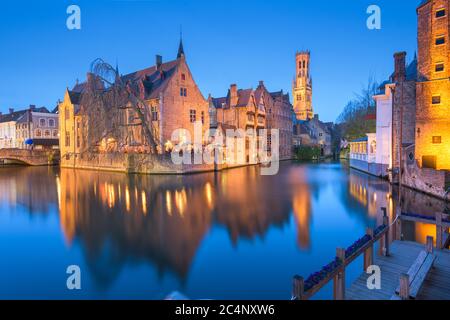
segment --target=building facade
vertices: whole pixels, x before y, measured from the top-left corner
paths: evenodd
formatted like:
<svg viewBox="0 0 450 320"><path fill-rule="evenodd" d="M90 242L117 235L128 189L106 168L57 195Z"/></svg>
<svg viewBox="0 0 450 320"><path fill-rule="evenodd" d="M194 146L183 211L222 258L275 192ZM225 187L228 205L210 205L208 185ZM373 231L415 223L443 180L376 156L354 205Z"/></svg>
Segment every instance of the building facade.
<svg viewBox="0 0 450 320"><path fill-rule="evenodd" d="M310 75L310 52L308 51L296 52L296 74L295 78L293 82L293 86L292 93L293 91L294 110L297 120L308 120L312 119L314 115L312 103L312 79Z"/></svg>
<svg viewBox="0 0 450 320"><path fill-rule="evenodd" d="M272 98L265 88L262 82L258 90L250 89L238 89L236 84L230 85L227 96L218 98L211 98L212 105L215 109L215 119L212 119L212 122L223 128L237 131L246 132L253 134L259 135L261 129L267 129L266 118L268 106L273 104ZM244 151L237 149L236 157L239 159L245 158L245 163L250 163L258 160L256 154L251 152L250 137L240 134L236 138L236 144L245 145ZM262 143L261 137L257 137L258 144Z"/></svg>
<svg viewBox="0 0 450 320"><path fill-rule="evenodd" d="M17 148L16 133L16 125L17 121L27 110L16 111L12 108L10 108L8 113L4 114L0 113L0 149L7 148Z"/></svg>
<svg viewBox="0 0 450 320"><path fill-rule="evenodd" d="M16 147L23 149L27 148L46 149L55 149L59 148L59 115L51 112L45 107L37 108L33 105L17 120L16 127Z"/></svg>
<svg viewBox="0 0 450 320"><path fill-rule="evenodd" d="M293 108L290 102L289 94L285 93L282 91L270 93L273 100L273 104L269 105L267 117L267 126L269 130L275 129L279 129L280 159L283 160L292 159L293 133L293 125L292 116Z"/></svg>
<svg viewBox="0 0 450 320"><path fill-rule="evenodd" d="M76 166L76 158L86 150L94 150L101 153L150 153L150 147L144 133L144 126L150 127L157 144L157 152L161 154L172 149L177 144L192 144L194 140L194 126L197 122L202 124L202 143L205 134L209 127L208 102L203 96L195 82L186 60L182 42L180 43L176 60L163 63L161 55L156 56L155 65L120 77L120 82L137 88L139 97L144 103L146 108L143 113L145 117L142 122L133 108L124 108L118 116L124 129L121 132L120 137L105 137L102 141L98 141L98 146L93 146L91 141L85 140L89 135L89 130L86 118L88 114L83 103L83 94L89 85L96 85L97 80L94 75L88 74L87 82L77 85L71 90L67 90L64 99L59 105L60 127L60 137L62 165ZM178 136L173 134L178 129Z"/></svg>
<svg viewBox="0 0 450 320"><path fill-rule="evenodd" d="M449 107L450 101L450 40L449 36L450 28L450 2L446 0L429 0L424 2L417 8L418 20L418 80L416 85L417 95L415 142L415 157L420 167L441 170L450 170L450 111Z"/></svg>

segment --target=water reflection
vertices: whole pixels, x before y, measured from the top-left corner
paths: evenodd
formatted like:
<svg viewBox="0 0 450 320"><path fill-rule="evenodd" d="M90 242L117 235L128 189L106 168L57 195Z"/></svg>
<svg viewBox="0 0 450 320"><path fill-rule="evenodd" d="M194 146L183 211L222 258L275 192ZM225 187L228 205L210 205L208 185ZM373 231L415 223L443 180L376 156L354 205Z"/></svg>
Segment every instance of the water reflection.
<svg viewBox="0 0 450 320"><path fill-rule="evenodd" d="M347 168L339 164L307 165L284 162L277 177L260 176L258 167L248 167L217 173L183 176L148 176L66 169L17 167L0 170L0 207L14 213L16 207L24 208L30 216L48 215L53 207L59 215L58 223L65 242L66 252L80 247L89 271L98 287L107 290L129 264L153 265L160 280L167 274L175 275L181 283L188 283L197 258L197 269L207 272L213 250L216 258L233 259L233 251L227 251L217 234L225 229L231 248L237 251L245 247L247 251L238 257L242 260L255 254L251 250L264 252L269 260L285 259L286 270L281 266L276 266L287 280L295 273L309 273L329 259L340 240L344 246L359 237L366 227L373 227L382 221L381 207L386 207L390 220L394 219L398 202L404 212L442 212L446 205L433 198L408 190L401 192L381 180ZM422 242L434 230L428 225L404 223L402 231L405 238ZM256 266L267 274L274 272L272 264L267 260L245 262ZM237 261L228 261L222 272L226 273ZM348 230L345 239L337 239L341 230ZM242 281L246 281L245 266L242 261ZM287 251L293 245L297 251ZM296 261L291 266L289 260Z"/></svg>

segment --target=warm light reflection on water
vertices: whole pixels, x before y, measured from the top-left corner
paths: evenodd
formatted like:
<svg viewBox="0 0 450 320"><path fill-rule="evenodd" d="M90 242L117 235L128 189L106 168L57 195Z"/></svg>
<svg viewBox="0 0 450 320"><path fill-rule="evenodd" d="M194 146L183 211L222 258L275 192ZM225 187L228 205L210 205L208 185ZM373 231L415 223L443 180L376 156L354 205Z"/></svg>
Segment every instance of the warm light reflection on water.
<svg viewBox="0 0 450 320"><path fill-rule="evenodd" d="M0 241L3 251L4 268L13 273L14 283L0 272L0 297L15 296L39 298L39 293L55 297L80 298L63 289L66 264L79 264L84 272L86 282L81 297L126 297L160 299L176 289L193 298L288 299L293 274L309 275L334 257L336 246L346 246L365 233L366 227L373 227L382 221L380 207L386 207L389 217L393 219L397 192L385 182L336 164L309 165L283 162L278 176L261 176L255 166L222 172L185 176L151 176L52 168L32 168L18 167L0 170ZM404 211L419 210L429 212L443 210L442 203L420 194L409 191L403 194ZM424 224L403 227L404 237L422 242L434 230ZM38 281L23 269L30 265L44 271L42 277L48 284L35 290L29 286ZM318 298L331 298L331 293L326 290ZM349 272L349 281L356 275Z"/></svg>

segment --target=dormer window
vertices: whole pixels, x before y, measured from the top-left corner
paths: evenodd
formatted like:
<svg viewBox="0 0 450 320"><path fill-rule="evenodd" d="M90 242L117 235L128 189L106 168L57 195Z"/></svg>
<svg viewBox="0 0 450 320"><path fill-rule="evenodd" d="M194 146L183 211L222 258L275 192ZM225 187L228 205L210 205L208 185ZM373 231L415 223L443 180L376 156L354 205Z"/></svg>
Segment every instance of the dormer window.
<svg viewBox="0 0 450 320"><path fill-rule="evenodd" d="M181 80L184 81L186 80L186 76L183 72L181 75Z"/></svg>

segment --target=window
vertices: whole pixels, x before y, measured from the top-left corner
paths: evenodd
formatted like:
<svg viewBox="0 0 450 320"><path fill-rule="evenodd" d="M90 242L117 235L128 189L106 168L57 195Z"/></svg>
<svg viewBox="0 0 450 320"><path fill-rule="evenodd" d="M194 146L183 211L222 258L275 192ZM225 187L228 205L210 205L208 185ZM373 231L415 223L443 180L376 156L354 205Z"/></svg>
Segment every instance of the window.
<svg viewBox="0 0 450 320"><path fill-rule="evenodd" d="M435 66L435 72L440 72L444 71L445 67L444 68L444 63L437 63Z"/></svg>
<svg viewBox="0 0 450 320"><path fill-rule="evenodd" d="M158 116L157 107L153 106L151 109L152 122L153 121L158 121Z"/></svg>
<svg viewBox="0 0 450 320"><path fill-rule="evenodd" d="M65 145L66 147L70 147L70 134L67 130L65 133Z"/></svg>
<svg viewBox="0 0 450 320"><path fill-rule="evenodd" d="M186 76L183 72L181 75L181 80L184 81L186 80Z"/></svg>
<svg viewBox="0 0 450 320"><path fill-rule="evenodd" d="M205 121L204 122L205 119L204 114L205 116L204 111L201 111L201 121L203 125Z"/></svg>
<svg viewBox="0 0 450 320"><path fill-rule="evenodd" d="M190 110L190 122L193 123L196 121L196 110Z"/></svg>
<svg viewBox="0 0 450 320"><path fill-rule="evenodd" d="M432 139L432 143L435 144L440 144L442 143L442 139L441 136L433 136Z"/></svg>
<svg viewBox="0 0 450 320"><path fill-rule="evenodd" d="M50 137L51 135L50 130L45 130L44 135L46 137Z"/></svg>
<svg viewBox="0 0 450 320"><path fill-rule="evenodd" d="M77 140L76 145L77 143L77 148L80 148L81 143L80 140L81 142L80 136L77 136Z"/></svg>
<svg viewBox="0 0 450 320"><path fill-rule="evenodd" d="M441 97L440 95L436 95L432 97L432 103L433 105L437 105L441 103Z"/></svg>
<svg viewBox="0 0 450 320"><path fill-rule="evenodd" d="M53 137L58 137L58 130L53 130Z"/></svg>
<svg viewBox="0 0 450 320"><path fill-rule="evenodd" d="M440 18L445 16L446 14L445 8L440 8L442 9L438 9L436 12L436 18Z"/></svg>
<svg viewBox="0 0 450 320"><path fill-rule="evenodd" d="M42 133L40 129L37 129L36 132L36 137L41 137L42 135Z"/></svg>
<svg viewBox="0 0 450 320"><path fill-rule="evenodd" d="M70 116L70 113L68 108L66 108L65 111L65 120L69 120Z"/></svg>
<svg viewBox="0 0 450 320"><path fill-rule="evenodd" d="M180 87L180 96L188 97L187 96L187 89L182 87L181 89Z"/></svg>
<svg viewBox="0 0 450 320"><path fill-rule="evenodd" d="M55 120L53 119L49 119L49 127L55 127Z"/></svg>
<svg viewBox="0 0 450 320"><path fill-rule="evenodd" d="M445 36L440 36L436 38L435 43L437 45L441 45L445 44Z"/></svg>
<svg viewBox="0 0 450 320"><path fill-rule="evenodd" d="M39 126L41 127L45 127L46 125L46 119L41 118L39 121Z"/></svg>

